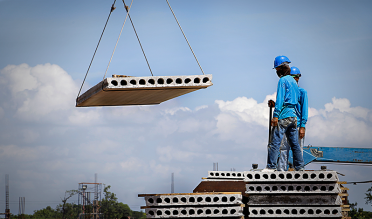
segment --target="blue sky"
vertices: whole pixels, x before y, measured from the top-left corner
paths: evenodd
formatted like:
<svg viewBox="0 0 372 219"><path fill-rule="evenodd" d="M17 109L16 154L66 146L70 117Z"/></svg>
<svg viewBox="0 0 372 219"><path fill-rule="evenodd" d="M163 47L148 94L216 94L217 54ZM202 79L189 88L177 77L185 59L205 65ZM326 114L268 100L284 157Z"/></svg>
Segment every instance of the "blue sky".
<svg viewBox="0 0 372 219"><path fill-rule="evenodd" d="M111 186L122 202L137 210L145 203L137 197L138 193L169 193L171 172L175 172L176 192L191 192L217 161L221 170L249 170L252 163L258 163L261 167L265 166L268 116L267 100L274 97L278 79L273 68L274 57L285 54L302 73L299 85L308 91L310 112L305 143L319 146L360 147L372 148L372 104L367 97L372 91L371 59L372 55L372 3L368 1L282 1L280 5L275 1L169 1L205 73L213 75L213 86L207 89L191 93L156 106L92 108L74 108L74 102L113 2L103 1L50 1L0 0L0 93L2 100L0 111L1 130L0 139L0 173L10 173L11 213L18 213L18 197L26 197L26 213L48 206L56 207L65 190L76 189L79 182L94 181L94 173L98 174L99 181ZM131 15L154 75L193 75L201 73L165 1L133 1ZM108 73L138 76L151 76L129 21L125 26ZM115 10L112 14L83 90L101 81L105 71L125 16L122 1L117 1ZM371 167L359 166L327 165L332 169L345 174L344 181L371 181ZM364 205L364 194L371 184L361 184L356 186L350 185L350 200L371 211L371 206ZM4 190L0 190L0 205L5 199ZM307 169L319 169L321 165L311 164ZM0 180L0 188L4 186L4 180Z"/></svg>

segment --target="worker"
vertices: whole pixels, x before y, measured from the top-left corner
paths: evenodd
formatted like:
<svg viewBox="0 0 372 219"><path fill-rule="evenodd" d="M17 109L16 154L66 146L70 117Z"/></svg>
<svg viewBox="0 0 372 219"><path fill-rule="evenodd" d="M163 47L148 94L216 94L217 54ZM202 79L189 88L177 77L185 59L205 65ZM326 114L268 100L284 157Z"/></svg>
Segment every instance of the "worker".
<svg viewBox="0 0 372 219"><path fill-rule="evenodd" d="M302 156L303 154L303 145L301 139L304 139L305 133L305 126L307 122L308 116L308 104L307 91L299 86L300 95L299 100L299 102L296 107L297 123L297 128L299 133L298 136L298 140L300 145L301 151ZM280 171L286 171L288 168L288 160L290 147L287 140L286 136L284 135L280 148L280 156L278 162L277 169ZM297 84L301 76L301 74L300 70L296 67L291 67L291 70L290 75L296 80Z"/></svg>
<svg viewBox="0 0 372 219"><path fill-rule="evenodd" d="M299 91L297 83L294 78L290 74L290 69L289 65L290 61L286 56L277 56L274 61L274 67L279 78L275 108L271 122L272 130L272 138L268 146L268 150L267 167L261 171L266 172L272 172L276 170L277 166L277 161L279 153L280 144L283 138L283 135L286 135L289 144L293 152L295 170L299 171L303 170L304 163L303 158L298 140L297 121L296 110L295 110L299 97Z"/></svg>

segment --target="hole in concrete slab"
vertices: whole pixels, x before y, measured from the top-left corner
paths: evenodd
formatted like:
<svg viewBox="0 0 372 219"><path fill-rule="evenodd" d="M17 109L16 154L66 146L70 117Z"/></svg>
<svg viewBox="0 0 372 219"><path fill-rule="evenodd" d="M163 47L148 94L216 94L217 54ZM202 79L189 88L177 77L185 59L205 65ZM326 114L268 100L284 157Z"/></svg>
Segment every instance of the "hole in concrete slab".
<svg viewBox="0 0 372 219"><path fill-rule="evenodd" d="M134 80L131 80L130 82L132 85L136 85L137 81L136 83L136 80L132 79Z"/></svg>
<svg viewBox="0 0 372 219"><path fill-rule="evenodd" d="M250 191L254 191L254 187L252 186L249 187Z"/></svg>
<svg viewBox="0 0 372 219"><path fill-rule="evenodd" d="M230 173L226 173L226 176L230 176Z"/></svg>
<svg viewBox="0 0 372 219"><path fill-rule="evenodd" d="M203 198L202 197L198 197L197 200L197 202L202 202L203 200Z"/></svg>
<svg viewBox="0 0 372 219"><path fill-rule="evenodd" d="M272 179L276 179L276 175L275 174L271 174L270 177Z"/></svg>
<svg viewBox="0 0 372 219"><path fill-rule="evenodd" d="M279 176L279 178L284 179L285 175L284 177L284 174L280 173Z"/></svg>
<svg viewBox="0 0 372 219"><path fill-rule="evenodd" d="M321 186L320 190L322 191L326 191L326 186Z"/></svg>
<svg viewBox="0 0 372 219"><path fill-rule="evenodd" d="M158 215L162 215L162 213L159 209L156 213Z"/></svg>
<svg viewBox="0 0 372 219"><path fill-rule="evenodd" d="M200 209L198 210L197 211L198 216L199 215L203 213L203 211L204 210Z"/></svg>
<svg viewBox="0 0 372 219"><path fill-rule="evenodd" d="M335 190L334 189L334 187L333 186L329 186L329 191Z"/></svg>
<svg viewBox="0 0 372 219"><path fill-rule="evenodd" d="M301 186L297 186L296 189L297 191L301 191L302 187Z"/></svg>
<svg viewBox="0 0 372 219"><path fill-rule="evenodd" d="M168 210L167 209L164 213L167 215L170 215L172 213Z"/></svg>
<svg viewBox="0 0 372 219"><path fill-rule="evenodd" d="M258 191L262 191L262 190L261 186L257 186L256 189Z"/></svg>
<svg viewBox="0 0 372 219"><path fill-rule="evenodd" d="M303 179L308 179L309 177L307 173L303 174Z"/></svg>
<svg viewBox="0 0 372 219"><path fill-rule="evenodd" d="M318 187L317 186L313 186L313 191L319 190L318 189Z"/></svg>
<svg viewBox="0 0 372 219"><path fill-rule="evenodd" d="M292 209L291 213L292 211L292 214L297 214L297 212L298 214L297 209Z"/></svg>
<svg viewBox="0 0 372 219"><path fill-rule="evenodd" d="M300 214L305 214L306 212L306 210L302 209L300 210Z"/></svg>
<svg viewBox="0 0 372 219"><path fill-rule="evenodd" d="M206 209L205 213L207 214L211 214L211 210L210 209Z"/></svg>
<svg viewBox="0 0 372 219"><path fill-rule="evenodd" d="M289 209L285 209L283 212L286 214L289 214L290 213Z"/></svg>
<svg viewBox="0 0 372 219"><path fill-rule="evenodd" d="M205 200L207 202L211 202L211 198L210 197L206 197Z"/></svg>
<svg viewBox="0 0 372 219"><path fill-rule="evenodd" d="M278 187L277 186L273 186L272 189L273 191L277 191L278 189Z"/></svg>
<svg viewBox="0 0 372 219"><path fill-rule="evenodd" d="M235 177L237 175L235 173L231 173L233 174L231 175Z"/></svg>
<svg viewBox="0 0 372 219"><path fill-rule="evenodd" d="M213 200L214 202L218 202L219 201L219 197L214 197Z"/></svg>
<svg viewBox="0 0 372 219"><path fill-rule="evenodd" d="M327 210L324 210L324 214L330 214L330 210L329 209L325 209Z"/></svg>
<svg viewBox="0 0 372 219"><path fill-rule="evenodd" d="M212 172L209 174L212 176L214 176L214 173Z"/></svg>
<svg viewBox="0 0 372 219"><path fill-rule="evenodd" d="M170 198L166 198L163 200L167 203L170 203Z"/></svg>
<svg viewBox="0 0 372 219"><path fill-rule="evenodd" d="M219 176L219 173L215 173L216 176Z"/></svg>
<svg viewBox="0 0 372 219"><path fill-rule="evenodd" d="M264 189L266 190L264 191L270 191L270 187L268 186L267 185Z"/></svg>
<svg viewBox="0 0 372 219"><path fill-rule="evenodd" d="M187 202L187 199L184 197L183 198L182 196L181 201L185 203Z"/></svg>
<svg viewBox="0 0 372 219"><path fill-rule="evenodd" d="M260 175L259 174L255 174L255 179L260 179Z"/></svg>
<svg viewBox="0 0 372 219"><path fill-rule="evenodd" d="M157 198L156 201L158 203L162 203L162 199L161 198Z"/></svg>
<svg viewBox="0 0 372 219"><path fill-rule="evenodd" d="M311 179L317 178L316 177L316 173L315 175L314 173L310 175Z"/></svg>
<svg viewBox="0 0 372 219"><path fill-rule="evenodd" d="M299 179L301 175L298 173L295 174L295 179Z"/></svg>
<svg viewBox="0 0 372 219"><path fill-rule="evenodd" d="M208 79L210 78L206 77L204 78L203 79L203 83L206 83L210 80Z"/></svg>
<svg viewBox="0 0 372 219"><path fill-rule="evenodd" d="M166 81L167 84L171 84L173 81L174 80L170 78L169 77Z"/></svg>
<svg viewBox="0 0 372 219"><path fill-rule="evenodd" d="M194 203L195 202L195 198L194 197L190 197L189 200L189 202Z"/></svg>
<svg viewBox="0 0 372 219"><path fill-rule="evenodd" d="M269 209L268 212L270 214L274 214L274 211L271 209Z"/></svg>
<svg viewBox="0 0 372 219"><path fill-rule="evenodd" d="M332 178L333 175L330 173L328 174L327 175L328 180L329 179Z"/></svg>
<svg viewBox="0 0 372 219"><path fill-rule="evenodd" d="M288 179L292 179L292 174L288 173L286 175L287 180Z"/></svg>
<svg viewBox="0 0 372 219"><path fill-rule="evenodd" d="M121 80L121 83L120 81L121 86L126 86L127 85L127 81L125 80Z"/></svg>
<svg viewBox="0 0 372 219"><path fill-rule="evenodd" d="M181 209L181 214L186 215L187 213L187 212L184 208L182 211Z"/></svg>
<svg viewBox="0 0 372 219"><path fill-rule="evenodd" d="M278 209L274 212L277 214L281 214L283 212L279 209Z"/></svg>
<svg viewBox="0 0 372 219"><path fill-rule="evenodd" d="M236 210L235 209L231 209L230 212L230 214L235 214L236 212Z"/></svg>
<svg viewBox="0 0 372 219"><path fill-rule="evenodd" d="M164 79L163 78L159 78L157 81L158 84L164 84Z"/></svg>
<svg viewBox="0 0 372 219"><path fill-rule="evenodd" d="M312 214L310 215L314 214L314 211L312 209L308 209L308 214Z"/></svg>
<svg viewBox="0 0 372 219"><path fill-rule="evenodd" d="M195 78L194 81L194 83L200 83L200 79L199 78Z"/></svg>
<svg viewBox="0 0 372 219"><path fill-rule="evenodd" d="M238 173L237 176L240 177L241 177L241 173Z"/></svg>
<svg viewBox="0 0 372 219"><path fill-rule="evenodd" d="M334 209L332 212L332 214L337 214L338 212L338 210Z"/></svg>
<svg viewBox="0 0 372 219"><path fill-rule="evenodd" d="M155 84L155 80L153 79L149 79L148 82L149 83L153 85Z"/></svg>
<svg viewBox="0 0 372 219"><path fill-rule="evenodd" d="M154 203L154 200L151 198L149 198L148 201L150 203Z"/></svg>
<svg viewBox="0 0 372 219"><path fill-rule="evenodd" d="M252 213L256 215L258 214L258 211L254 209L253 211L252 209Z"/></svg>
<svg viewBox="0 0 372 219"><path fill-rule="evenodd" d="M321 214L322 212L322 210L321 209L317 209L316 212L316 214Z"/></svg>
<svg viewBox="0 0 372 219"><path fill-rule="evenodd" d="M223 196L221 200L223 201L221 202L227 202L228 200L226 196Z"/></svg>
<svg viewBox="0 0 372 219"><path fill-rule="evenodd" d="M173 203L178 203L178 201L179 201L177 197L174 197L173 199Z"/></svg>
<svg viewBox="0 0 372 219"><path fill-rule="evenodd" d="M221 173L221 176L225 176L225 173Z"/></svg>
<svg viewBox="0 0 372 219"><path fill-rule="evenodd" d="M260 210L260 214L264 214L262 215L266 214L266 211L262 209Z"/></svg>
<svg viewBox="0 0 372 219"><path fill-rule="evenodd" d="M253 178L252 174L247 174L247 176L250 180L251 179Z"/></svg>
<svg viewBox="0 0 372 219"><path fill-rule="evenodd" d="M268 179L269 178L267 174L263 174L263 178Z"/></svg>
<svg viewBox="0 0 372 219"><path fill-rule="evenodd" d="M310 187L309 186L305 186L304 190L306 191L310 191Z"/></svg>
<svg viewBox="0 0 372 219"><path fill-rule="evenodd" d="M286 187L285 186L281 186L281 190L284 191L286 191Z"/></svg>
<svg viewBox="0 0 372 219"><path fill-rule="evenodd" d="M294 189L294 187L292 186L288 186L288 191L293 191Z"/></svg>
<svg viewBox="0 0 372 219"><path fill-rule="evenodd" d="M177 84L181 84L182 83L182 79L181 78L177 78L176 81Z"/></svg>
<svg viewBox="0 0 372 219"><path fill-rule="evenodd" d="M216 208L213 212L214 214L218 214L219 212L218 208L217 210Z"/></svg>
<svg viewBox="0 0 372 219"><path fill-rule="evenodd" d="M146 83L146 81L144 79L140 79L139 82L140 85L145 85Z"/></svg>
<svg viewBox="0 0 372 219"><path fill-rule="evenodd" d="M236 201L234 200L237 199L233 196L230 197L230 202Z"/></svg>
<svg viewBox="0 0 372 219"><path fill-rule="evenodd" d="M319 176L320 179L324 179L325 177L326 176L322 173L320 173Z"/></svg>
<svg viewBox="0 0 372 219"><path fill-rule="evenodd" d="M118 84L119 83L115 80L112 80L111 83L112 85L117 86Z"/></svg>
<svg viewBox="0 0 372 219"><path fill-rule="evenodd" d="M154 214L154 212L153 211L149 211L149 214L153 216Z"/></svg>
<svg viewBox="0 0 372 219"><path fill-rule="evenodd" d="M228 210L227 209L223 209L222 212L222 214L228 214Z"/></svg>
<svg viewBox="0 0 372 219"><path fill-rule="evenodd" d="M178 215L179 214L178 210L173 210L172 214L173 212L173 215Z"/></svg>
<svg viewBox="0 0 372 219"><path fill-rule="evenodd" d="M186 85L187 84L191 82L191 79L190 78L186 78L185 81Z"/></svg>
<svg viewBox="0 0 372 219"><path fill-rule="evenodd" d="M189 211L189 215L194 215L195 214L195 210L194 209L190 209Z"/></svg>

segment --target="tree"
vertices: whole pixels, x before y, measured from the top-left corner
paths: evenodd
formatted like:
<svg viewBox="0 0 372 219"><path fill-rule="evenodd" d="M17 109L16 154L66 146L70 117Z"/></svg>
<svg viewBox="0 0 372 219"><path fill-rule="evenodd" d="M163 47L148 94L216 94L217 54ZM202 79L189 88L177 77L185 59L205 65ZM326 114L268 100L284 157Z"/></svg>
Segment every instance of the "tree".
<svg viewBox="0 0 372 219"><path fill-rule="evenodd" d="M372 212L364 211L363 208L356 208L357 204L358 203L349 203L350 205L350 209L351 209L349 213L349 217L351 217L353 219L368 219L372 217Z"/></svg>
<svg viewBox="0 0 372 219"><path fill-rule="evenodd" d="M67 200L73 196L74 195L78 193L78 190L67 190L65 193L65 197L62 199L61 197L62 203L63 201L62 209L60 209L62 212L62 218L65 219L66 211L65 207L66 205Z"/></svg>
<svg viewBox="0 0 372 219"><path fill-rule="evenodd" d="M132 217L131 215L132 219L142 219L146 218L146 214L142 211L132 211Z"/></svg>
<svg viewBox="0 0 372 219"><path fill-rule="evenodd" d="M104 188L104 197L101 202L101 209L100 207L101 213L105 214L104 215L104 218L116 218L117 211L116 207L117 199L116 195L113 193L109 192L109 190L111 187L109 184L108 186Z"/></svg>
<svg viewBox="0 0 372 219"><path fill-rule="evenodd" d="M33 218L44 219L61 218L62 216L61 214L49 206L46 207L46 208L39 210L35 210L34 213Z"/></svg>
<svg viewBox="0 0 372 219"><path fill-rule="evenodd" d="M366 204L371 204L372 206L372 185L371 188L370 187L367 191L367 193L365 193L366 197L365 196L366 202Z"/></svg>

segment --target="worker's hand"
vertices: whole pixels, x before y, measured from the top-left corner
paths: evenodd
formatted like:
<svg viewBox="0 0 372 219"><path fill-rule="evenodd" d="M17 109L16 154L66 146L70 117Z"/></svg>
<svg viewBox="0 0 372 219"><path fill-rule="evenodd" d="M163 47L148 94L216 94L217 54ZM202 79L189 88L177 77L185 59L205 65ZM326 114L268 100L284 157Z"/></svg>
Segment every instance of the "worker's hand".
<svg viewBox="0 0 372 219"><path fill-rule="evenodd" d="M271 126L275 126L274 127L278 125L278 119L279 118L275 117L271 120Z"/></svg>
<svg viewBox="0 0 372 219"><path fill-rule="evenodd" d="M305 134L305 127L300 127L299 131L299 135L300 139L304 138Z"/></svg>
<svg viewBox="0 0 372 219"><path fill-rule="evenodd" d="M268 103L268 107L275 107L275 102L273 100L269 100Z"/></svg>

